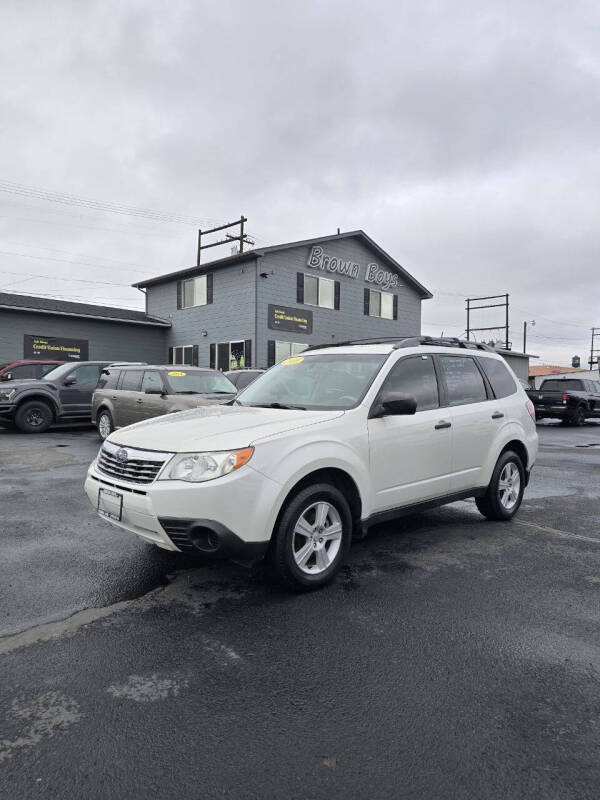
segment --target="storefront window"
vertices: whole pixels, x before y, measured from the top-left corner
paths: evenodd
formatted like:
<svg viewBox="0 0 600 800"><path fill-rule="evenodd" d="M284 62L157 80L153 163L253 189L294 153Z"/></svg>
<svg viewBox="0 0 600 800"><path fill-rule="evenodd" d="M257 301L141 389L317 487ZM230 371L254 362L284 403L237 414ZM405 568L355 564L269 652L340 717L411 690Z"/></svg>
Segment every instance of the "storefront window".
<svg viewBox="0 0 600 800"><path fill-rule="evenodd" d="M233 342L226 342L218 343L216 349L216 362L215 367L222 371L227 371L231 370L242 369L246 367L246 362L245 341L235 341Z"/></svg>
<svg viewBox="0 0 600 800"><path fill-rule="evenodd" d="M175 365L193 365L193 346L181 346L172 348L172 359L171 363Z"/></svg>
<svg viewBox="0 0 600 800"><path fill-rule="evenodd" d="M275 364L289 357L300 353L306 349L308 345L304 343L296 343L281 341L275 341Z"/></svg>

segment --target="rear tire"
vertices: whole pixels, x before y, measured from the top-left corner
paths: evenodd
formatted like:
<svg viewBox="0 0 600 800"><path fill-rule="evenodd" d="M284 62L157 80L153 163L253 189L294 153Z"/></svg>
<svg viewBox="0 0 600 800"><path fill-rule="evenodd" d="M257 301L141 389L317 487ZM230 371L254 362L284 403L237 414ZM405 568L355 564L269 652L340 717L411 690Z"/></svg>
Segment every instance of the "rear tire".
<svg viewBox="0 0 600 800"><path fill-rule="evenodd" d="M302 489L288 501L274 532L269 558L271 570L277 580L287 588L296 591L309 591L323 587L333 579L339 570L349 549L352 536L352 517L350 507L344 495L333 485L319 483Z"/></svg>
<svg viewBox="0 0 600 800"><path fill-rule="evenodd" d="M97 414L96 423L97 431L100 439L103 441L114 431L114 424L110 413L107 409L103 409Z"/></svg>
<svg viewBox="0 0 600 800"><path fill-rule="evenodd" d="M576 427L579 427L585 424L585 410L583 406L578 406L575 411L571 420L571 424Z"/></svg>
<svg viewBox="0 0 600 800"><path fill-rule="evenodd" d="M521 504L525 486L525 476L524 467L519 456L514 451L506 451L500 457L495 467L490 483L484 496L476 499L476 505L481 514L490 520L508 521L516 514Z"/></svg>
<svg viewBox="0 0 600 800"><path fill-rule="evenodd" d="M15 424L23 433L42 433L46 431L52 423L54 418L52 409L43 401L33 400L25 403L18 408L15 417Z"/></svg>

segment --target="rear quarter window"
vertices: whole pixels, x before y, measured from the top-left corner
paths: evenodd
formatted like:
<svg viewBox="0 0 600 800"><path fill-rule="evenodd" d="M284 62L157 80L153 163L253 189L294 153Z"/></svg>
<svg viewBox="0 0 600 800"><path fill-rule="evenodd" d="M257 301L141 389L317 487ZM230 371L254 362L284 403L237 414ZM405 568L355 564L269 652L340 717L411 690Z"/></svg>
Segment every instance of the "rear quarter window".
<svg viewBox="0 0 600 800"><path fill-rule="evenodd" d="M502 361L491 358L479 358L478 360L480 365L483 369L491 385L496 398L504 398L517 392L517 384L506 366Z"/></svg>
<svg viewBox="0 0 600 800"><path fill-rule="evenodd" d="M97 386L98 389L115 389L117 385L118 379L120 374L120 370L110 369L104 369L101 374Z"/></svg>
<svg viewBox="0 0 600 800"><path fill-rule="evenodd" d="M455 406L481 402L488 400L484 380L473 358L461 356L445 356L439 356L442 374L446 387L448 406Z"/></svg>

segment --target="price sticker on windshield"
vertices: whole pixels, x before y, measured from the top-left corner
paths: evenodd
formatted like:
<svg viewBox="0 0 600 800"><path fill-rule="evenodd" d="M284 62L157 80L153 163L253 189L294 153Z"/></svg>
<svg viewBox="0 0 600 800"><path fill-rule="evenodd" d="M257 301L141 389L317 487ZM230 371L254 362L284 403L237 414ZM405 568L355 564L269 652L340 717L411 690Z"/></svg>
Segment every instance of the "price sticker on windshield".
<svg viewBox="0 0 600 800"><path fill-rule="evenodd" d="M168 372L168 377L181 377L186 376L187 372L177 371L172 371Z"/></svg>
<svg viewBox="0 0 600 800"><path fill-rule="evenodd" d="M281 362L284 365L289 365L301 363L304 359L304 357L299 356L301 357L295 357L289 358Z"/></svg>

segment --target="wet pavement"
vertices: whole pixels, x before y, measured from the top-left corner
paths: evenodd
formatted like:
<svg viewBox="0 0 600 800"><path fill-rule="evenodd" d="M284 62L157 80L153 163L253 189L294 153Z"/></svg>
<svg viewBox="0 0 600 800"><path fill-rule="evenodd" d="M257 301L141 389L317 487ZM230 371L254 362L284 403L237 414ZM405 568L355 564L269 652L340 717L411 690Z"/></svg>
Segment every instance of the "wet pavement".
<svg viewBox="0 0 600 800"><path fill-rule="evenodd" d="M85 470L99 446L94 430L57 430L35 437L0 431L0 797L47 797L310 798L596 798L600 793L600 423L576 429L540 423L541 453L520 513L511 523L486 523L469 500L379 527L353 547L346 567L334 585L312 595L290 596L265 581L263 573L228 564L207 564L158 550L102 522L92 511L81 487Z"/></svg>

